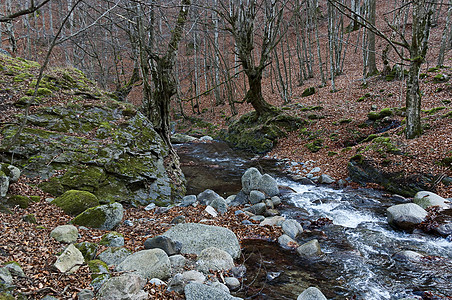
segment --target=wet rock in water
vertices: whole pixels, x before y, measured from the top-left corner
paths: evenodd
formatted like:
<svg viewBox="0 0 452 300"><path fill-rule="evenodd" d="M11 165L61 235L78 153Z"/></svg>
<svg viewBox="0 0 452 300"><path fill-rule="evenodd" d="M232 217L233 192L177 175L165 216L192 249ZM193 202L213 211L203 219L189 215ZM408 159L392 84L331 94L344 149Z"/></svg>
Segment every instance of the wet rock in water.
<svg viewBox="0 0 452 300"><path fill-rule="evenodd" d="M392 206L387 209L387 220L390 225L404 230L413 230L415 226L419 224L424 221L428 213L423 208L416 204L412 203L408 203L406 204L400 204Z"/></svg>
<svg viewBox="0 0 452 300"><path fill-rule="evenodd" d="M278 244L284 249L290 250L294 248L299 246L298 243L287 235L285 233L278 238Z"/></svg>
<svg viewBox="0 0 452 300"><path fill-rule="evenodd" d="M238 300L243 298L234 297L224 291L204 284L196 283L191 283L187 285L184 288L186 300L213 300L211 299L220 300Z"/></svg>
<svg viewBox="0 0 452 300"><path fill-rule="evenodd" d="M103 230L110 230L116 227L121 221L123 217L123 206L119 203L113 203L111 204L103 205L87 209L87 210L80 214L72 220L73 224L84 226L92 228L97 228Z"/></svg>
<svg viewBox="0 0 452 300"><path fill-rule="evenodd" d="M301 225L297 221L292 219L287 219L289 220L286 220L281 224L283 232L287 235L293 239L296 239L299 234L303 233L303 229Z"/></svg>
<svg viewBox="0 0 452 300"><path fill-rule="evenodd" d="M262 202L266 198L264 193L261 192L256 190L252 190L250 193L249 198L250 203L252 204L256 204Z"/></svg>
<svg viewBox="0 0 452 300"><path fill-rule="evenodd" d="M327 299L319 289L315 287L309 287L300 294L297 298L297 300L327 300Z"/></svg>
<svg viewBox="0 0 452 300"><path fill-rule="evenodd" d="M50 236L59 242L71 244L69 243L73 243L77 240L78 236L78 230L75 226L71 225L62 225L57 227L51 231Z"/></svg>
<svg viewBox="0 0 452 300"><path fill-rule="evenodd" d="M434 193L426 191L421 191L417 193L416 194L413 199L413 202L425 209L434 206L438 206L442 209L446 209L449 208L449 203L447 203L445 199Z"/></svg>
<svg viewBox="0 0 452 300"><path fill-rule="evenodd" d="M336 180L330 176L325 174L323 174L318 178L318 182L324 184L331 184L335 182Z"/></svg>
<svg viewBox="0 0 452 300"><path fill-rule="evenodd" d="M197 261L197 269L202 272L209 272L209 270L218 271L223 271L230 270L234 265L233 259L231 255L225 251L214 247L210 247L203 250L199 255Z"/></svg>
<svg viewBox="0 0 452 300"><path fill-rule="evenodd" d="M265 212L267 208L266 207L265 203L258 203L251 206L252 207L245 208L245 212L246 211L250 212L256 215L264 215Z"/></svg>
<svg viewBox="0 0 452 300"><path fill-rule="evenodd" d="M259 182L258 190L262 191L266 196L271 197L279 195L280 193L276 180L268 174L263 174Z"/></svg>
<svg viewBox="0 0 452 300"><path fill-rule="evenodd" d="M421 259L425 256L421 254L410 250L405 250L395 253L393 256L394 259L400 261L406 261L417 262L421 260Z"/></svg>
<svg viewBox="0 0 452 300"><path fill-rule="evenodd" d="M256 168L252 167L252 168L247 169L245 173L242 176L241 181L242 185L242 189L245 194L249 195L252 190L258 190L260 181L261 181L262 176L260 172Z"/></svg>
<svg viewBox="0 0 452 300"><path fill-rule="evenodd" d="M451 236L452 234L452 223L445 223L440 225L434 229L435 232L444 237Z"/></svg>
<svg viewBox="0 0 452 300"><path fill-rule="evenodd" d="M73 273L78 270L78 269L84 262L84 258L81 252L72 244L70 244L58 258L54 265L56 269L57 269L62 273Z"/></svg>
<svg viewBox="0 0 452 300"><path fill-rule="evenodd" d="M124 246L124 236L120 233L113 231L103 235L99 243L99 245L103 245L109 247L120 247Z"/></svg>
<svg viewBox="0 0 452 300"><path fill-rule="evenodd" d="M272 196L274 197L271 197L271 201L272 201L274 207L275 207L281 204L281 200L280 197L276 196Z"/></svg>
<svg viewBox="0 0 452 300"><path fill-rule="evenodd" d="M117 277L113 277L106 281L100 289L98 295L98 300L109 300L126 299L143 300L148 299L148 294L143 289L146 284L146 279L136 274L127 273Z"/></svg>
<svg viewBox="0 0 452 300"><path fill-rule="evenodd" d="M163 250L169 256L179 253L180 249L180 245L176 245L171 239L165 236L158 236L151 238L147 239L144 243L144 248L147 249L153 249L158 248Z"/></svg>
<svg viewBox="0 0 452 300"><path fill-rule="evenodd" d="M300 256L309 258L316 257L322 255L322 253L320 245L317 239L315 239L303 244L297 248L297 252Z"/></svg>
<svg viewBox="0 0 452 300"><path fill-rule="evenodd" d="M187 135L179 133L176 133L172 134L170 139L172 144L178 144L189 143L198 140L197 138Z"/></svg>
<svg viewBox="0 0 452 300"><path fill-rule="evenodd" d="M147 279L156 278L162 279L166 279L170 276L171 266L168 256L163 250L157 248L153 249L139 251L130 255L122 262L116 267L117 271L134 271L138 274Z"/></svg>
<svg viewBox="0 0 452 300"><path fill-rule="evenodd" d="M211 247L216 247L229 253L234 258L238 258L241 252L239 243L236 235L230 230L226 228L194 223L185 223L174 226L162 235L167 236L175 242L180 242L182 246L181 253L186 254L200 254L202 250Z"/></svg>
<svg viewBox="0 0 452 300"><path fill-rule="evenodd" d="M169 282L167 290L171 292L172 291L179 292L177 293L181 293L183 292L186 285L192 282L200 283L200 284L204 283L206 279L204 275L200 272L193 270L189 271L187 271L182 273L178 273L173 276Z"/></svg>

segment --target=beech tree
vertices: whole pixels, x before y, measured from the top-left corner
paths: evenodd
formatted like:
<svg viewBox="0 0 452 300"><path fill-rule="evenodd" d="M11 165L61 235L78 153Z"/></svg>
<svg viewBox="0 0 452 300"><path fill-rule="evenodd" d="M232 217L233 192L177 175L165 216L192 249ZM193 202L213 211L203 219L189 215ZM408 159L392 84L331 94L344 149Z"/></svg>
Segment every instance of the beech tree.
<svg viewBox="0 0 452 300"><path fill-rule="evenodd" d="M275 108L264 99L262 92L262 85L263 71L271 62L271 54L273 50L280 41L282 34L282 22L285 3L277 0L264 0L258 3L258 0L232 0L228 3L225 1L219 1L222 9L219 13L226 21L230 25L227 29L232 35L236 44L236 49L240 63L248 80L248 90L243 100L251 104L258 115L274 114ZM263 19L258 20L259 16Z"/></svg>

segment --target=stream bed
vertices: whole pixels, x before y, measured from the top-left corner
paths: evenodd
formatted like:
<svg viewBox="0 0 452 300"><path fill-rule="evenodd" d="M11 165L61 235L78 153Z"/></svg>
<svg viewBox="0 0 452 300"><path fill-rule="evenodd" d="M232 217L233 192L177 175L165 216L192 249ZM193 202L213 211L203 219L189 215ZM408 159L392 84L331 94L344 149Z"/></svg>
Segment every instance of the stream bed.
<svg viewBox="0 0 452 300"><path fill-rule="evenodd" d="M290 188L293 192L284 194L282 205L278 208L284 216L298 220L306 230L297 242L301 243L318 238L324 255L315 259L303 259L294 252L280 248L278 244L260 240L247 240L242 243L243 251L242 262L247 268L246 278L243 282L243 288L236 296L251 299L295 299L305 289L310 286L317 286L328 299L402 299L408 297L415 299L448 299L452 296L452 242L446 238L420 233L409 234L392 229L386 222L386 208L397 203L397 199L372 189L335 189L325 186L303 185L291 180L284 174L284 162L265 159L242 152L231 150L225 143L219 142L176 145L187 181L187 194L197 194L209 188L224 197L238 192L241 187L241 175L251 166L257 167L263 173L267 173L276 178L279 184ZM426 256L422 259L415 261L397 259L396 253L406 250L416 251Z"/></svg>

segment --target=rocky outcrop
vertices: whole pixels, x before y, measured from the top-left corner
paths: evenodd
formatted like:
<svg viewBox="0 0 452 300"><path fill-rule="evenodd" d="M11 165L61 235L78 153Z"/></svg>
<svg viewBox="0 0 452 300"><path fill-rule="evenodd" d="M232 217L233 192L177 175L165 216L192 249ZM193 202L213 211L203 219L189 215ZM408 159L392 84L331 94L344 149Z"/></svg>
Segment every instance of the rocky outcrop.
<svg viewBox="0 0 452 300"><path fill-rule="evenodd" d="M382 185L388 191L400 195L408 197L413 197L417 192L425 190L429 188L431 182L430 178L422 174L406 174L402 172L386 172L380 169L370 161L366 160L360 155L355 155L348 164L348 170L350 178L355 182L365 185L367 183L376 183Z"/></svg>
<svg viewBox="0 0 452 300"><path fill-rule="evenodd" d="M172 184L165 170L164 158L169 151L146 117L129 105L109 99L104 99L88 103L74 99L70 103L51 106L41 106L28 116L27 123L18 140L10 149L6 147L18 130L18 125L13 124L5 126L1 133L3 140L0 149L0 159L14 156L18 167L23 170L23 174L30 177L38 177L49 180L39 185L43 190L57 197L69 190L82 190L94 193L102 203L118 201L144 205L154 202L161 204L167 204L178 197L179 188ZM5 192L2 184L0 191Z"/></svg>
<svg viewBox="0 0 452 300"><path fill-rule="evenodd" d="M181 253L186 254L190 254L191 253L199 255L205 248L214 247L226 251L234 258L238 258L241 252L239 243L236 235L231 230L222 227L193 223L186 223L182 224L179 224L171 228L162 235L174 240L173 241L181 243Z"/></svg>

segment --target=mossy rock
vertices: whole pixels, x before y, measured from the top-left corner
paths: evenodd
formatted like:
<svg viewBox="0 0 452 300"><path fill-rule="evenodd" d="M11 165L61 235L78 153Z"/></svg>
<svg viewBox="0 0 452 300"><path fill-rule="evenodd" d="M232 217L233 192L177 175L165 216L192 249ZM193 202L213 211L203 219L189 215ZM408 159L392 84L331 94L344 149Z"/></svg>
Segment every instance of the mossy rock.
<svg viewBox="0 0 452 300"><path fill-rule="evenodd" d="M394 109L392 108L385 108L378 112L369 112L367 116L369 120L375 121L378 120L382 119L386 117L393 116L394 114Z"/></svg>
<svg viewBox="0 0 452 300"><path fill-rule="evenodd" d="M113 231L103 235L99 243L99 245L101 245L109 247L120 247L124 246L124 236L120 233Z"/></svg>
<svg viewBox="0 0 452 300"><path fill-rule="evenodd" d="M90 270L92 280L96 279L96 278L105 274L110 274L108 267L106 263L100 260L91 260L87 262L87 264Z"/></svg>
<svg viewBox="0 0 452 300"><path fill-rule="evenodd" d="M96 228L104 230L111 230L117 226L121 222L123 215L123 208L121 204L117 203L105 205L90 208L75 217L72 221L73 224L92 228Z"/></svg>
<svg viewBox="0 0 452 300"><path fill-rule="evenodd" d="M319 151L319 150L323 148L323 140L321 139L317 139L312 142L307 144L306 143L306 148L308 148L308 150L314 153Z"/></svg>
<svg viewBox="0 0 452 300"><path fill-rule="evenodd" d="M299 118L287 115L276 109L274 114L270 114L263 116L258 116L256 112L253 112L245 114L238 120L233 123L229 128L227 132L223 133L223 139L227 141L231 146L236 148L250 151L256 153L264 153L270 151L276 143L279 138L285 137L287 131L295 130L307 122Z"/></svg>
<svg viewBox="0 0 452 300"><path fill-rule="evenodd" d="M94 207L99 205L99 202L96 196L91 193L86 191L74 190L69 190L62 195L57 198L51 203L63 209L63 211L67 214L75 216L81 213L89 208Z"/></svg>
<svg viewBox="0 0 452 300"><path fill-rule="evenodd" d="M315 94L316 90L315 92L315 87L309 87L307 88L303 91L303 92L301 96L303 97L307 97L312 95Z"/></svg>
<svg viewBox="0 0 452 300"><path fill-rule="evenodd" d="M23 221L29 223L33 224L37 224L37 222L36 218L34 214L26 214L28 215L24 215L22 218Z"/></svg>
<svg viewBox="0 0 452 300"><path fill-rule="evenodd" d="M82 254L86 262L94 259L96 257L98 248L99 247L97 244L88 242L82 242L74 245Z"/></svg>
<svg viewBox="0 0 452 300"><path fill-rule="evenodd" d="M7 204L10 206L16 206L16 205L23 209L24 209L28 208L29 204L30 204L31 200L28 196L16 195L11 195L7 196Z"/></svg>
<svg viewBox="0 0 452 300"><path fill-rule="evenodd" d="M373 150L377 152L384 157L386 153L389 153L399 155L401 154L401 150L395 145L391 142L393 141L388 137L377 137L372 140L372 142L369 146L368 145L364 151Z"/></svg>

